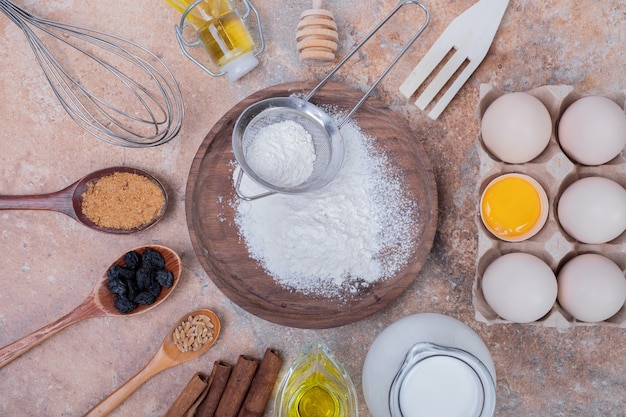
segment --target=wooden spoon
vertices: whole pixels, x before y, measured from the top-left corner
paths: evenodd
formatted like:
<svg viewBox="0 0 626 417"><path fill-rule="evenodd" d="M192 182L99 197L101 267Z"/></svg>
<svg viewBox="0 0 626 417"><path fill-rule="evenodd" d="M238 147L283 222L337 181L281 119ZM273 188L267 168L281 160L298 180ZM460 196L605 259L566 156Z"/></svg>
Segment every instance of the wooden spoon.
<svg viewBox="0 0 626 417"><path fill-rule="evenodd" d="M219 319L215 313L209 310L201 309L192 312L181 317L167 334L158 350L153 357L144 368L88 412L84 417L103 416L107 415L119 405L149 379L162 371L195 358L206 352L216 341L220 332L220 323ZM209 317L214 326L213 331L213 338L195 351L191 350L183 353L175 344L173 335L176 328L190 316L195 316L200 314L205 315Z"/></svg>
<svg viewBox="0 0 626 417"><path fill-rule="evenodd" d="M118 234L127 234L144 230L153 225L162 218L166 211L168 198L164 186L155 178L149 174L139 169L127 167L113 167L96 171L86 176L64 189L56 192L38 195L10 196L0 196L0 210L11 209L49 210L63 213L91 228L103 232ZM129 229L117 229L99 226L87 217L82 210L82 195L87 189L89 184L96 182L102 178L117 172L132 173L146 177L155 183L162 191L165 199L165 203L160 213L150 221L135 228Z"/></svg>
<svg viewBox="0 0 626 417"><path fill-rule="evenodd" d="M155 302L149 305L139 305L130 313L123 314L114 306L114 294L108 290L108 277L107 272L112 265L124 265L124 255L122 255L109 266L103 274L99 282L85 300L71 312L61 318L22 338L0 349L0 369L21 355L63 329L81 320L94 317L109 316L132 316L146 312L157 306L169 296L178 283L182 270L182 264L180 258L175 252L168 248L156 245L151 245L132 249L141 254L145 249L150 248L159 252L165 260L165 266L173 275L173 283L170 288L163 287Z"/></svg>

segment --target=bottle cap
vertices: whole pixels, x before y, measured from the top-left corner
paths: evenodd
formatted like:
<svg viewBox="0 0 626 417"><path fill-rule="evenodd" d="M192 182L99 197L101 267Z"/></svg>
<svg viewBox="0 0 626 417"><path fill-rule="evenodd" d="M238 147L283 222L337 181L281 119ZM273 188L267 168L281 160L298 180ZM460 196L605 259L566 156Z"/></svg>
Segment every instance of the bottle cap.
<svg viewBox="0 0 626 417"><path fill-rule="evenodd" d="M222 69L226 74L227 81L233 82L237 80L249 72L256 67L259 63L258 59L254 56L253 52L249 52L241 56L224 65Z"/></svg>

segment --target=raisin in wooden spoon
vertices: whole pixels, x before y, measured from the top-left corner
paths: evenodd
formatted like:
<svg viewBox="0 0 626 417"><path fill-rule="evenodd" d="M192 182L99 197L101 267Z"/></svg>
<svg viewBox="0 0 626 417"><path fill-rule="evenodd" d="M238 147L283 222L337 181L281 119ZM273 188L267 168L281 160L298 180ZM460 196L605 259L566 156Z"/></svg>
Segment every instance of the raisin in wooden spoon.
<svg viewBox="0 0 626 417"><path fill-rule="evenodd" d="M0 369L24 353L70 325L87 318L107 316L133 316L150 310L162 303L172 292L178 283L182 270L181 259L174 251L166 247L157 245L150 245L132 249L140 255L147 249L155 250L162 256L166 269L172 273L173 279L172 283L169 287L163 287L153 303L148 305L139 304L130 313L123 313L119 311L114 302L115 295L108 288L108 270L115 265L124 265L124 257L126 253L117 258L104 272L98 283L84 301L72 311L61 318L22 338L0 349Z"/></svg>

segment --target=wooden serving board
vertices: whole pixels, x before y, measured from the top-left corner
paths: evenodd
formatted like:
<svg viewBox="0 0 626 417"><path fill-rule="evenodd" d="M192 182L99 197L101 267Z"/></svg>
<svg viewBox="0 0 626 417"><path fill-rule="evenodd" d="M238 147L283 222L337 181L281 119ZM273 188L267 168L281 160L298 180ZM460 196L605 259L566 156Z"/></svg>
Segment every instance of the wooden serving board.
<svg viewBox="0 0 626 417"><path fill-rule="evenodd" d="M356 293L342 294L334 298L298 293L280 285L251 257L234 221L235 211L232 203L236 198L232 179L235 163L231 142L232 130L238 117L249 105L266 98L309 93L316 84L300 82L277 85L253 94L234 106L214 125L200 146L191 166L186 191L186 211L187 223L194 250L204 270L220 290L231 300L247 311L266 320L287 326L303 328L329 328L348 324L362 319L382 309L392 301L415 279L432 247L437 221L437 190L428 157L403 118L390 110L380 101L370 97L352 118L366 134L377 139L374 147L384 152L403 178L405 190L418 204L417 222L412 229L416 243L407 265L395 277L375 282ZM314 96L311 102L321 107L329 105L347 112L363 96L363 92L335 83L329 83Z"/></svg>

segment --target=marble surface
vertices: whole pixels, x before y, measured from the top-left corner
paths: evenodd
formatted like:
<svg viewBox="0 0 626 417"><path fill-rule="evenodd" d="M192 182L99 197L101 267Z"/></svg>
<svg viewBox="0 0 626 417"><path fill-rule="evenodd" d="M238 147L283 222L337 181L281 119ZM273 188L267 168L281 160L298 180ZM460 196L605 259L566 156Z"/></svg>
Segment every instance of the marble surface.
<svg viewBox="0 0 626 417"><path fill-rule="evenodd" d="M152 149L130 149L109 145L88 135L67 116L51 92L20 29L0 15L0 121L0 195L37 194L60 190L91 171L120 164L146 169L167 183L171 201L166 217L152 229L125 237L94 232L61 213L38 211L1 211L0 216L1 289L0 294L0 346L6 345L68 313L84 299L112 260L132 247L150 243L170 246L181 255L184 266L180 284L170 299L156 309L139 317L91 319L76 323L0 369L0 416L80 416L139 371L149 361L176 318L197 308L210 307L222 317L223 333L215 346L204 356L153 377L111 414L117 416L163 415L195 371L208 372L217 358L233 363L241 353L260 357L268 346L282 351L285 370L310 340L324 341L345 366L357 387L360 416L370 416L361 392L361 369L369 346L385 327L405 315L433 311L457 318L472 327L488 345L498 374L496 416L624 416L626 412L626 329L589 326L561 329L519 324L486 325L475 320L471 291L476 266L477 234L474 218L477 206L476 184L478 171L476 107L480 83L490 83L506 91L522 91L549 84L567 84L584 94L612 92L625 89L626 3L622 0L538 1L512 0L487 58L440 118L434 122L399 94L398 86L447 24L474 1L429 0L433 20L424 34L376 90L376 96L405 118L430 157L439 193L439 225L431 254L419 275L403 294L386 309L359 322L337 328L318 330L289 328L264 321L244 311L221 294L196 260L187 229L184 206L187 175L197 148L213 124L233 105L255 91L283 82L320 79L330 68L300 65L293 39L300 13L311 4L307 1L258 0L267 46L257 70L235 83L206 75L181 54L173 32L180 15L161 1L81 2L72 0L19 0L19 4L38 15L102 30L139 42L162 57L178 79L185 101L185 122L179 135L167 144ZM408 38L414 19L409 12L400 16L365 47L336 81L364 91ZM342 56L394 7L394 0L344 0L326 2L338 22Z"/></svg>

